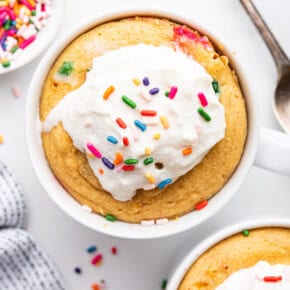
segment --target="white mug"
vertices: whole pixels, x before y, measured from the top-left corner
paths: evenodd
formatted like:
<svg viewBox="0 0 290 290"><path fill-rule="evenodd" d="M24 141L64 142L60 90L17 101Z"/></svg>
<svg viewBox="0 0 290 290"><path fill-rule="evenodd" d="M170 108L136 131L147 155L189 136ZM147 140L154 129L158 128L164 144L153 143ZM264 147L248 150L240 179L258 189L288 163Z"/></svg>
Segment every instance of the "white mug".
<svg viewBox="0 0 290 290"><path fill-rule="evenodd" d="M249 221L244 221L224 228L211 235L199 244L194 247L181 261L175 261L180 264L174 266L172 274L169 280L167 285L166 290L177 290L179 286L185 275L193 263L204 253L209 249L218 243L227 238L231 236L241 232L246 229L248 230L252 230L256 228L273 227L290 228L290 218L280 218L276 216L270 216L257 219L252 219Z"/></svg>
<svg viewBox="0 0 290 290"><path fill-rule="evenodd" d="M226 55L230 58L231 64L236 71L246 100L248 119L248 134L243 154L240 162L232 176L224 186L210 201L207 207L201 211L194 211L164 225L157 225L149 227L118 221L112 223L105 220L102 216L85 212L80 205L70 196L56 179L53 174L46 159L42 148L41 133L41 126L39 118L39 101L46 76L50 68L63 49L76 37L90 29L105 22L138 15L143 15L167 18L179 23L187 25L210 37L214 43L219 43L212 33L208 32L188 18L163 9L137 9L103 14L87 22L80 25L57 40L43 58L36 70L30 85L26 107L26 139L31 162L40 181L44 188L57 205L69 215L82 224L92 229L102 233L118 237L134 239L146 239L163 237L179 233L192 228L209 218L224 206L235 193L254 162L259 166L282 173L290 175L290 162L285 158L278 159L279 156L290 156L290 138L284 134L267 129L260 128L256 99L251 95L250 83L247 79L247 75L242 71L238 59L228 51L224 49ZM278 150L282 153L276 156L274 152Z"/></svg>

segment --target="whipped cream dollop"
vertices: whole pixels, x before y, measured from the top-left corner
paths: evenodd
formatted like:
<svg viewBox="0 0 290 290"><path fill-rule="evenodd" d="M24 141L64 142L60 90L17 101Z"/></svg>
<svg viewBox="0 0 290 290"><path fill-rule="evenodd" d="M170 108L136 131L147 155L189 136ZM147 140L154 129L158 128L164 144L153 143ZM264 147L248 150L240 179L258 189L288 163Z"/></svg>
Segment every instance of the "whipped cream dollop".
<svg viewBox="0 0 290 290"><path fill-rule="evenodd" d="M279 264L271 265L267 262L261 261L252 267L246 268L238 271L232 274L225 280L223 284L216 288L216 290L280 290L290 290L290 265L285 265Z"/></svg>
<svg viewBox="0 0 290 290"><path fill-rule="evenodd" d="M214 145L224 137L225 131L224 109L219 101L212 84L213 79L199 63L182 52L165 46L156 47L151 45L139 44L110 51L98 57L94 58L92 68L87 74L85 82L77 89L69 93L53 108L43 124L43 131L48 132L60 121L72 140L74 146L87 155L89 164L104 189L113 195L115 199L122 201L130 200L135 194L137 189L149 190L157 187L161 189L173 182L197 165Z"/></svg>

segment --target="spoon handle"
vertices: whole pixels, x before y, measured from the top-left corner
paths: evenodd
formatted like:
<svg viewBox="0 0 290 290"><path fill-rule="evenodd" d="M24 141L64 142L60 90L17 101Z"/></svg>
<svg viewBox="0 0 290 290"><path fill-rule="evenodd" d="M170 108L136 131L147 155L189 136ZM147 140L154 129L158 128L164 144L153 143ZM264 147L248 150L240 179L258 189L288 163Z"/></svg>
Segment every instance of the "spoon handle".
<svg viewBox="0 0 290 290"><path fill-rule="evenodd" d="M273 57L277 66L279 72L281 73L285 65L289 64L289 60L287 56L268 27L259 13L251 0L240 0L245 9L255 25L261 34Z"/></svg>

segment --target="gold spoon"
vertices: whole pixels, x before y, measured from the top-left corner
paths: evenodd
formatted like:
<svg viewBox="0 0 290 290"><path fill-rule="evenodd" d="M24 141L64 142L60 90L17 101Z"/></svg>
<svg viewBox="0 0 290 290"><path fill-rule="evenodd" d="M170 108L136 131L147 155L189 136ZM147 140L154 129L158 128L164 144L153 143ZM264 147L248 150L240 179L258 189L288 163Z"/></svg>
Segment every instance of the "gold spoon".
<svg viewBox="0 0 290 290"><path fill-rule="evenodd" d="M284 131L290 134L290 61L289 59L277 41L264 21L254 5L251 0L240 0L245 9L255 25L261 34L273 57L277 67L278 73L278 80L275 92L275 98L274 111L277 119Z"/></svg>

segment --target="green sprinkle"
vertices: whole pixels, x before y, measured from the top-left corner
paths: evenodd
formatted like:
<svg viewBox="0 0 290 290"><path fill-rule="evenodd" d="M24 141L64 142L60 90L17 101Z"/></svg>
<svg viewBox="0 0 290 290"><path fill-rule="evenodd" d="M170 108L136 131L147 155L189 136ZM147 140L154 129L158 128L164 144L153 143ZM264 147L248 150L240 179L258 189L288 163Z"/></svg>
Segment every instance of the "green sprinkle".
<svg viewBox="0 0 290 290"><path fill-rule="evenodd" d="M164 279L161 284L161 288L162 290L166 289L167 284L167 280L165 279Z"/></svg>
<svg viewBox="0 0 290 290"><path fill-rule="evenodd" d="M220 94L220 87L219 83L215 80L213 81L212 82L212 86L215 92L215 94Z"/></svg>
<svg viewBox="0 0 290 290"><path fill-rule="evenodd" d="M62 65L59 69L58 72L61 74L68 76L71 74L74 69L73 66L73 62L69 61L64 61Z"/></svg>
<svg viewBox="0 0 290 290"><path fill-rule="evenodd" d="M31 10L31 15L34 16L36 16L36 11L34 9L32 12Z"/></svg>
<svg viewBox="0 0 290 290"><path fill-rule="evenodd" d="M10 26L10 20L7 20L4 25L3 27L5 30L9 30Z"/></svg>
<svg viewBox="0 0 290 290"><path fill-rule="evenodd" d="M106 216L105 214L105 219L112 222L116 221L116 217L112 215L108 214Z"/></svg>
<svg viewBox="0 0 290 290"><path fill-rule="evenodd" d="M123 162L126 164L137 164L139 162L138 159L136 159L130 158L132 159L127 159Z"/></svg>
<svg viewBox="0 0 290 290"><path fill-rule="evenodd" d="M14 54L18 49L19 48L17 44L16 46L15 46L11 49L11 53L13 53Z"/></svg>
<svg viewBox="0 0 290 290"><path fill-rule="evenodd" d="M204 111L202 107L199 107L197 111L198 111L198 112L207 122L211 121L211 118L209 114L208 113Z"/></svg>
<svg viewBox="0 0 290 290"><path fill-rule="evenodd" d="M144 164L147 165L148 165L154 162L154 159L152 157L148 157L150 158L146 158L144 161Z"/></svg>
<svg viewBox="0 0 290 290"><path fill-rule="evenodd" d="M3 63L2 61L2 66L5 68L9 67L11 65L10 61L4 61Z"/></svg>
<svg viewBox="0 0 290 290"><path fill-rule="evenodd" d="M250 234L248 230L245 230L242 232L245 237L249 236L249 234Z"/></svg>
<svg viewBox="0 0 290 290"><path fill-rule="evenodd" d="M169 91L166 91L164 95L167 97L169 96Z"/></svg>
<svg viewBox="0 0 290 290"><path fill-rule="evenodd" d="M133 109L135 109L137 106L135 102L126 96L124 94L122 97L123 102L125 103Z"/></svg>

